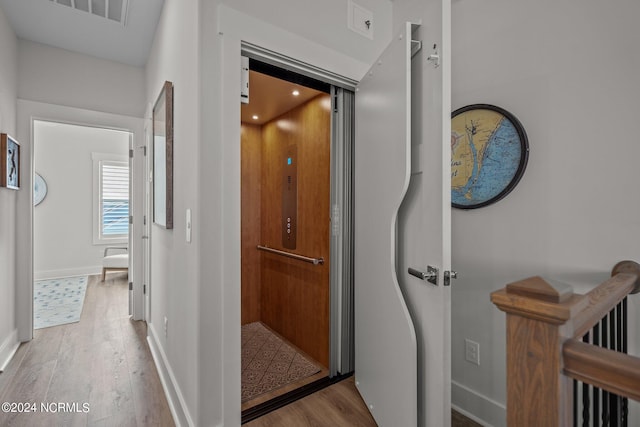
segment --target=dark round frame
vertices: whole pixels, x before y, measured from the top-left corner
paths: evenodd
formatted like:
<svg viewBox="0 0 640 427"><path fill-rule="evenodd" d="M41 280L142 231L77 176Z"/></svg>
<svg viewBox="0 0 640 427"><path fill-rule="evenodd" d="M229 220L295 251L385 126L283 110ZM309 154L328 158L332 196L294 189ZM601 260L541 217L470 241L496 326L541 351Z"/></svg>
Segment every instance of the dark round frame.
<svg viewBox="0 0 640 427"><path fill-rule="evenodd" d="M495 196L489 199L476 204L468 205L461 205L452 202L452 207L467 210L479 208L492 204L504 198L516 187L523 175L528 162L529 148L528 139L524 128L519 120L511 113L497 106L488 104L473 104L458 109L453 112L451 116L451 120L457 116L470 111L477 110L490 110L499 113L512 123L517 132L521 148L521 154L518 168L510 182Z"/></svg>

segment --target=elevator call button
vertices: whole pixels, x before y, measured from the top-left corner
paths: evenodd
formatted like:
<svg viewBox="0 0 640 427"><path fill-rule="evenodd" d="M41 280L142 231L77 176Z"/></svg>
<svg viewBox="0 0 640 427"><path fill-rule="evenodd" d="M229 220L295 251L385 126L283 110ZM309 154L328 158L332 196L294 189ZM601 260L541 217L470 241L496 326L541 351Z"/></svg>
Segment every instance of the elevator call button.
<svg viewBox="0 0 640 427"><path fill-rule="evenodd" d="M282 246L288 249L296 249L297 231L297 164L296 166L297 147L293 145L287 149L285 154L282 181L282 218L281 222L282 226Z"/></svg>

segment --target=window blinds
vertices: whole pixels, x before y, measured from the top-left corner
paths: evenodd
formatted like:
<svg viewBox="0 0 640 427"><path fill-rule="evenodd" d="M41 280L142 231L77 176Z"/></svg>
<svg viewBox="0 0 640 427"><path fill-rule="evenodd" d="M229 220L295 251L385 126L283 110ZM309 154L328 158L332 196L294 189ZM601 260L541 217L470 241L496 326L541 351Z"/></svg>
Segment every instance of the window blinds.
<svg viewBox="0 0 640 427"><path fill-rule="evenodd" d="M109 162L103 161L101 164L101 198L100 202L101 208L101 235L107 237L127 236L129 227L129 171L128 164L124 162Z"/></svg>

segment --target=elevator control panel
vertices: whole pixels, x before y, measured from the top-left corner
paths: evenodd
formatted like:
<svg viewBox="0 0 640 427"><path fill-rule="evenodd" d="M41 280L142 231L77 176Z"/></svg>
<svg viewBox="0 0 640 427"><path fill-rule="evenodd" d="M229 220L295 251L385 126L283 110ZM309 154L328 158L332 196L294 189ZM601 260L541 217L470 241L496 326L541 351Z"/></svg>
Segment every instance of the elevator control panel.
<svg viewBox="0 0 640 427"><path fill-rule="evenodd" d="M283 172L282 199L282 244L284 248L291 249L296 249L297 231L297 147L292 145L285 151Z"/></svg>

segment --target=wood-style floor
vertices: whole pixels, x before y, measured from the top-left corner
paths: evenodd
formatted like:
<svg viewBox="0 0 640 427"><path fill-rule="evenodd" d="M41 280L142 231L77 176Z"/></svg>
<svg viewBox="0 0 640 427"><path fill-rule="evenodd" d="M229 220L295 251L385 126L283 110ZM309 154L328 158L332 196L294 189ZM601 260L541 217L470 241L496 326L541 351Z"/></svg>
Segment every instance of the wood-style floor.
<svg viewBox="0 0 640 427"><path fill-rule="evenodd" d="M146 322L130 320L128 314L128 285L126 273L108 274L106 282L100 282L100 276L90 276L80 322L33 331L34 339L20 347L8 367L0 376L0 402L35 403L38 409L36 413L0 413L0 426L121 426L126 427L175 426L146 339ZM40 403L51 404L65 403L72 412L40 413Z"/></svg>
<svg viewBox="0 0 640 427"><path fill-rule="evenodd" d="M128 297L126 274L108 274L106 283L100 282L99 276L90 276L82 316L80 322L35 331L32 342L21 345L12 361L0 376L0 402L35 403L40 411L33 413L0 413L0 426L38 427L43 426L89 426L154 427L175 426L146 340L146 326L144 322L131 321L127 313ZM328 426L375 427L375 423L356 388L352 377L244 425L251 427L275 426L280 427ZM41 413L40 403L51 404L66 403L73 412ZM476 424L454 415L452 426L476 426Z"/></svg>
<svg viewBox="0 0 640 427"><path fill-rule="evenodd" d="M249 427L269 427L273 426L284 427L297 427L310 426L319 427L323 426L366 427L376 427L377 423L373 419L355 387L354 378L352 377L335 384L248 423L243 425Z"/></svg>
<svg viewBox="0 0 640 427"><path fill-rule="evenodd" d="M315 393L248 423L243 425L248 427L378 427L375 422L355 386L354 377L351 377ZM481 425L469 419L455 411L452 411L452 427L481 427Z"/></svg>

